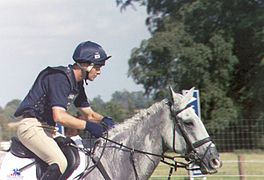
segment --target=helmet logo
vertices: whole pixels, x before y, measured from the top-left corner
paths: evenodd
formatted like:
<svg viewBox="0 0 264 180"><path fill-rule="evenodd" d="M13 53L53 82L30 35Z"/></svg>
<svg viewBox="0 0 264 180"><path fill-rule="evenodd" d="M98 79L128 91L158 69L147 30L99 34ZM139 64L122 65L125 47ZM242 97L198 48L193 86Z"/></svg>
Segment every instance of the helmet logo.
<svg viewBox="0 0 264 180"><path fill-rule="evenodd" d="M99 59L100 57L100 56L99 52L96 52L94 56L95 59Z"/></svg>

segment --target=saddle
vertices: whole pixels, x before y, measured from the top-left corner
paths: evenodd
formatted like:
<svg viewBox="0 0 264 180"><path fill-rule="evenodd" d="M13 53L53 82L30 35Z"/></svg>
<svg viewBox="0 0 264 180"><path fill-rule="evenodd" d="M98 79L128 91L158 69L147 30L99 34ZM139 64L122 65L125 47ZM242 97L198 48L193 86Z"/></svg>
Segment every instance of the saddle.
<svg viewBox="0 0 264 180"><path fill-rule="evenodd" d="M60 179L67 179L79 165L80 163L80 157L77 148L69 145L71 143L76 144L70 138L58 137L56 137L55 140L61 149L65 156L67 160L68 164L68 166L66 170L63 174ZM11 140L10 152L14 155L21 158L33 158L35 159L36 169L36 177L39 179L46 170L48 166L48 164L43 161L27 148L21 143L17 137L12 137Z"/></svg>

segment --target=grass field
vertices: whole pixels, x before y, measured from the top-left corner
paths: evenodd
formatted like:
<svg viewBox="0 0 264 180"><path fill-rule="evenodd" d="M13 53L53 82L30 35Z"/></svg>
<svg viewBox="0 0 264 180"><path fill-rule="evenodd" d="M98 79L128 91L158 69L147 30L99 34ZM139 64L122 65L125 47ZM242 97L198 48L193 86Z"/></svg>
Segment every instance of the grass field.
<svg viewBox="0 0 264 180"><path fill-rule="evenodd" d="M218 173L217 173L213 175L207 175L206 178L208 180L240 180L239 172L238 155L237 153L223 153L220 155L223 162L223 165L221 169L219 169ZM264 152L260 153L253 153L247 152L249 153L240 153L239 155L243 157L244 159L243 164L244 162L244 167L246 180L263 180L264 178ZM162 163L161 162L153 174L151 178L151 180L163 180L168 179L168 175L169 173L170 167ZM177 171L172 174L171 180L185 180L189 179L189 177L188 172L184 169L178 169ZM204 178L195 178L195 180L201 180Z"/></svg>

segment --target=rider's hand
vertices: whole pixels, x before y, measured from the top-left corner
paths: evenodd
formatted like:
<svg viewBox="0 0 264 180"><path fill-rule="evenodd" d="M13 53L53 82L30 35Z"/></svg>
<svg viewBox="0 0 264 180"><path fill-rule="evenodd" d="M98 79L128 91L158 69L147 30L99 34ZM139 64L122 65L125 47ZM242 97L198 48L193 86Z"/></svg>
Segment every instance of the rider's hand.
<svg viewBox="0 0 264 180"><path fill-rule="evenodd" d="M104 129L102 125L101 124L87 121L86 124L85 130L88 130L91 134L92 135L96 137L97 138L102 136L104 131Z"/></svg>
<svg viewBox="0 0 264 180"><path fill-rule="evenodd" d="M113 122L112 118L108 117L105 116L102 120L101 124L102 123L107 129L110 129L114 127L114 120Z"/></svg>
<svg viewBox="0 0 264 180"><path fill-rule="evenodd" d="M86 124L85 130L88 130L91 134L97 138L103 135L103 133L109 129L114 127L114 123L112 119L113 118L107 117L105 117L103 118L101 123L96 123L87 121Z"/></svg>

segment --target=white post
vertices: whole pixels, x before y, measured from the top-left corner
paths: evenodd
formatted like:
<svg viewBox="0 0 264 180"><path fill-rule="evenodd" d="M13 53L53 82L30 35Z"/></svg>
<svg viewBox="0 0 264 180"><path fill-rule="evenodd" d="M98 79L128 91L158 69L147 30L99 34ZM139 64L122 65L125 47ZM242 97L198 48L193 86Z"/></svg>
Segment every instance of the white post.
<svg viewBox="0 0 264 180"><path fill-rule="evenodd" d="M207 179L205 175L203 174L202 173L200 170L189 170L190 180L194 180L194 178L203 178L201 179L206 180ZM189 168L192 169L199 168L199 166L192 163L192 164L189 165Z"/></svg>

